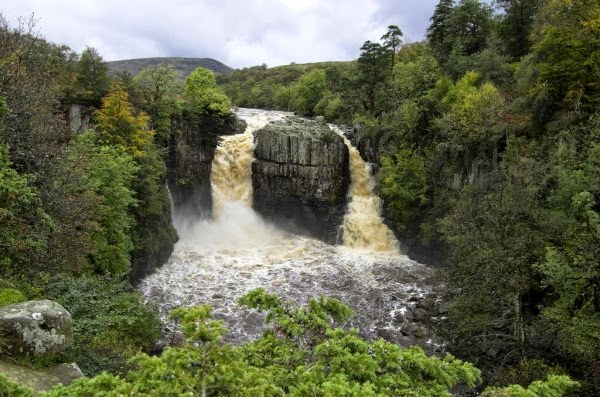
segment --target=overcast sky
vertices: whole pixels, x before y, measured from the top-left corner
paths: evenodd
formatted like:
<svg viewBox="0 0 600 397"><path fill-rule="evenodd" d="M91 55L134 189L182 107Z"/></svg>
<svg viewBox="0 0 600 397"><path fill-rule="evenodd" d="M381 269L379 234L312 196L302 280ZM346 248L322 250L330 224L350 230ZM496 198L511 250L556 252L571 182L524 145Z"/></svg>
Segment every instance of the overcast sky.
<svg viewBox="0 0 600 397"><path fill-rule="evenodd" d="M164 56L207 57L216 59L234 68L263 64L274 66L283 64L356 59L361 45L367 40L377 41L391 23L397 25L404 31L405 41L412 42L422 40L437 0L169 0L7 0L0 6L0 10L13 27L18 18L35 14L38 29L42 36L51 41L67 45L79 53L86 46L95 47L106 60Z"/></svg>

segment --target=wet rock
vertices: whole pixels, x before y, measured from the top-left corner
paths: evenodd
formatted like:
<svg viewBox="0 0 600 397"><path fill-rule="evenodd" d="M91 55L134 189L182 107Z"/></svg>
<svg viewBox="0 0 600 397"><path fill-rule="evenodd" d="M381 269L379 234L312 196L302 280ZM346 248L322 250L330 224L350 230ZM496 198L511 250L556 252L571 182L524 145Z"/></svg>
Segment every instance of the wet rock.
<svg viewBox="0 0 600 397"><path fill-rule="evenodd" d="M414 312L413 314L413 318L417 321L421 322L426 320L428 316L427 311L421 308L417 308Z"/></svg>
<svg viewBox="0 0 600 397"><path fill-rule="evenodd" d="M438 311L440 315L443 315L448 313L449 309L448 303L444 302L440 302L438 305Z"/></svg>
<svg viewBox="0 0 600 397"><path fill-rule="evenodd" d="M419 308L429 312L433 310L435 306L436 302L435 301L432 297L428 297L424 299L423 299L418 302L417 303L417 308Z"/></svg>
<svg viewBox="0 0 600 397"><path fill-rule="evenodd" d="M48 353L58 353L72 345L72 322L70 313L59 304L49 300L36 300L15 304L0 308L0 329L5 339L8 353L14 355L27 354L40 355Z"/></svg>
<svg viewBox="0 0 600 397"><path fill-rule="evenodd" d="M172 119L172 139L169 145L169 153L167 161L168 173L167 180L174 208L178 211L173 215L197 218L210 218L212 211L212 203L210 179L212 168L212 163L220 136L242 133L246 126L245 122L235 117L225 118L198 115L190 112L184 111L182 115Z"/></svg>
<svg viewBox="0 0 600 397"><path fill-rule="evenodd" d="M417 333L422 333L423 332L420 327L412 323L408 323L401 327L401 333L406 336L410 337L417 336Z"/></svg>
<svg viewBox="0 0 600 397"><path fill-rule="evenodd" d="M346 207L346 199L349 183L348 150L341 138L329 129L326 123L290 117L282 121L274 122L255 132L255 160L252 165L253 208L264 217L284 228L312 236L330 243L335 243Z"/></svg>

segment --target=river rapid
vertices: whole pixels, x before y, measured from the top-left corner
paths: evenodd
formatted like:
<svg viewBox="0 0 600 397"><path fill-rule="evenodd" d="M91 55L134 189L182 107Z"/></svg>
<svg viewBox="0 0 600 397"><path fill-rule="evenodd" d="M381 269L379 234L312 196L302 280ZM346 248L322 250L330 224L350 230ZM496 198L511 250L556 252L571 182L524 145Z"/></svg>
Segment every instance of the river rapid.
<svg viewBox="0 0 600 397"><path fill-rule="evenodd" d="M289 113L239 109L236 114L249 124L244 134L223 137L216 152L211 177L214 207L212 220L196 220L175 212L174 222L180 238L168 263L143 280L139 287L146 297L157 304L164 320L172 308L208 303L213 307L215 317L223 320L230 333L227 340L237 343L259 336L263 317L252 310L239 308L236 301L250 290L260 287L289 301L300 304L320 295L339 298L357 313L347 325L359 328L362 335L368 338L381 337L404 345L417 343L427 347L436 347L423 323L427 310L435 307L436 294L433 290L433 273L431 269L410 259L398 251L393 235L379 217L380 201L373 193L369 169L349 142L351 178L348 212L344 220L344 244L333 246L317 240L280 230L262 220L252 209L251 165L254 151L252 132L272 121L292 117ZM342 133L332 126L335 133ZM166 329L173 328L166 322Z"/></svg>

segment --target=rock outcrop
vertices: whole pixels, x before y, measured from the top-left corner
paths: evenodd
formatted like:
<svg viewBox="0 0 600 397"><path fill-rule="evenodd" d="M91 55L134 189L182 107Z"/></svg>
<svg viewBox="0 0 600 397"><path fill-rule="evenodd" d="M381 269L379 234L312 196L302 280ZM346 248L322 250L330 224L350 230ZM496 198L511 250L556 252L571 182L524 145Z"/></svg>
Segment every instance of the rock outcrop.
<svg viewBox="0 0 600 397"><path fill-rule="evenodd" d="M34 300L11 305L0 308L0 333L2 334L5 352L11 355L18 355L27 354L40 355L60 352L71 346L73 335L71 315L66 309L56 302L48 300Z"/></svg>
<svg viewBox="0 0 600 397"><path fill-rule="evenodd" d="M28 388L38 393L49 390L59 384L67 385L75 380L84 376L76 363L68 363L60 364L47 368L34 369L22 366L12 363L0 360L0 372L10 381L20 386ZM3 391L0 389L0 396L4 396Z"/></svg>
<svg viewBox="0 0 600 397"><path fill-rule="evenodd" d="M203 116L197 115L186 111L182 116L173 120L172 127L172 139L169 150L167 183L169 187L173 206L177 211L174 215L197 219L210 217L212 213L212 203L210 179L212 163L220 136L243 132L246 124L233 116L226 118Z"/></svg>
<svg viewBox="0 0 600 397"><path fill-rule="evenodd" d="M348 150L341 138L329 129L325 123L292 117L280 122L274 122L255 132L255 160L252 166L253 204L254 209L268 220L290 230L310 235L330 243L335 243L345 210L349 183Z"/></svg>

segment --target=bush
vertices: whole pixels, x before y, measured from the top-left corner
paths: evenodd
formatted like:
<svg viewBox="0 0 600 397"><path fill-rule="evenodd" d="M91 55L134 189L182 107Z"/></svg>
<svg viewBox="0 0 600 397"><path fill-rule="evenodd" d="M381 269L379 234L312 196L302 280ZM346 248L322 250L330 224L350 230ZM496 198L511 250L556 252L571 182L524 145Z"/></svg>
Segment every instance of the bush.
<svg viewBox="0 0 600 397"><path fill-rule="evenodd" d="M267 327L260 338L239 347L224 343L222 338L226 331L221 322L212 319L210 306L204 305L192 308L179 308L172 312L172 317L179 320L187 341L183 346L167 348L160 357L140 354L133 361L138 365L123 378L104 374L94 379L82 379L70 386L55 388L48 396L142 395L147 396L204 395L267 396L378 396L389 395L448 396L450 389L459 383L471 388L479 381L479 371L471 365L448 355L444 358L429 357L418 347L407 349L382 341L366 341L359 337L356 330L347 331L330 325L343 323L353 312L337 299L323 298L312 300L305 307L295 307L260 289L251 292L240 300L243 305L267 312L266 321Z"/></svg>
<svg viewBox="0 0 600 397"><path fill-rule="evenodd" d="M13 288L0 288L0 307L2 307L21 302L26 301L26 297L19 291Z"/></svg>
<svg viewBox="0 0 600 397"><path fill-rule="evenodd" d="M72 360L78 363L85 375L95 375L103 371L122 374L128 367L127 360L141 351L149 351L160 336L160 322L155 308L146 304L141 293L132 292L128 283L105 277L90 277L74 278L69 276L59 275L49 280L46 286L46 295L60 303L72 314L74 329L74 344L70 352Z"/></svg>
<svg viewBox="0 0 600 397"><path fill-rule="evenodd" d="M7 379L4 375L0 373L0 396L17 397L33 397L34 395L30 389L22 387L14 383Z"/></svg>

